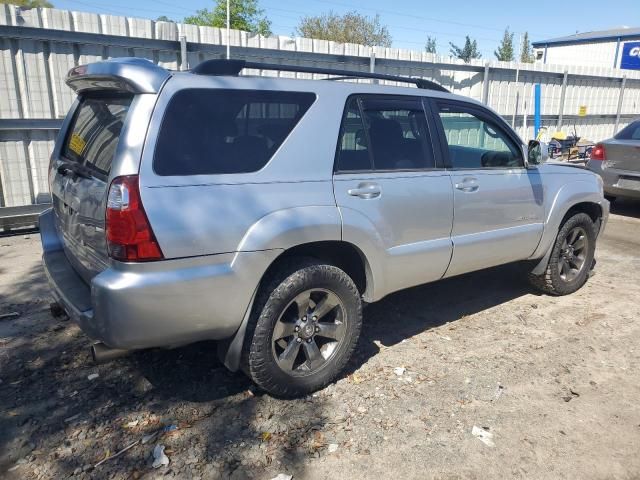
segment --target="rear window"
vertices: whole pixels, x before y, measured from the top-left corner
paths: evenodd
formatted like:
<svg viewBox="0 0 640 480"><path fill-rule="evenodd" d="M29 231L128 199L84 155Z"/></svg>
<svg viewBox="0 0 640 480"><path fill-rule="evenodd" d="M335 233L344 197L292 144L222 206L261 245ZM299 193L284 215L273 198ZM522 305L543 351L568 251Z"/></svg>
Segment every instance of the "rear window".
<svg viewBox="0 0 640 480"><path fill-rule="evenodd" d="M166 110L155 148L154 171L160 176L244 173L253 172L262 168L288 136L315 99L315 94L303 92L264 91L209 89L187 89L177 92L171 99Z"/></svg>
<svg viewBox="0 0 640 480"><path fill-rule="evenodd" d="M640 140L640 121L635 121L626 127L613 137L616 139L621 140Z"/></svg>
<svg viewBox="0 0 640 480"><path fill-rule="evenodd" d="M119 96L117 97L91 97L83 98L74 118L72 125L68 133L62 153L65 158L81 163L99 173L104 175L108 175L125 118L132 100L132 96Z"/></svg>

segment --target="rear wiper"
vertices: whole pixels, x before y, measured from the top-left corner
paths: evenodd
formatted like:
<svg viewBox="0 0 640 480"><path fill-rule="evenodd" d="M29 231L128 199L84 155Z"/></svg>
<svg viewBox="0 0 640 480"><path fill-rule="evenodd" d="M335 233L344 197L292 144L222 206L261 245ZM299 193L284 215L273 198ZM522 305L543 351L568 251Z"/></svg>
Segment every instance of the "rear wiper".
<svg viewBox="0 0 640 480"><path fill-rule="evenodd" d="M58 166L57 170L59 174L65 175L70 172L72 172L76 175L83 178L89 179L93 178L91 172L85 167L75 162L64 162Z"/></svg>

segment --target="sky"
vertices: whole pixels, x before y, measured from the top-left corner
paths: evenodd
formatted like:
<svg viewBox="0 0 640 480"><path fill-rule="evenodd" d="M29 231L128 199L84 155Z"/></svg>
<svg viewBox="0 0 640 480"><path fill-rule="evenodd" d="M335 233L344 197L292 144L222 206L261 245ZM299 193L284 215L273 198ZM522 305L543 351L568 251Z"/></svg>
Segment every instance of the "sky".
<svg viewBox="0 0 640 480"><path fill-rule="evenodd" d="M394 1L387 0L258 0L272 24L272 32L281 35L292 35L300 18L305 15L316 15L330 11L340 13L355 10L364 15L372 16L379 14L382 23L387 26L393 39L393 47L417 50L423 50L428 35L436 38L438 54L449 55L449 41L462 46L466 35L476 40L483 57L491 60L506 27L515 33L516 41L523 32L528 31L530 39L534 41L589 31L606 29L623 26L640 27L640 2L636 0L623 0L603 2L599 0L519 2L515 0L484 1L458 0L425 1L413 0ZM209 0L51 0L56 8L141 17L154 19L162 15L179 21L201 8L212 8L214 2Z"/></svg>

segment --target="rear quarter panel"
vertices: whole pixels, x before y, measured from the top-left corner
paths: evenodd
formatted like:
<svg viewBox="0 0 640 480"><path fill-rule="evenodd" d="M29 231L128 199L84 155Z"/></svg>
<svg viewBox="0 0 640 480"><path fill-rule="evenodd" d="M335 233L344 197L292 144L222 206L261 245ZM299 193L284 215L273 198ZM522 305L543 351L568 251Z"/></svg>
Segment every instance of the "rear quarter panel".
<svg viewBox="0 0 640 480"><path fill-rule="evenodd" d="M165 85L152 118L140 169L141 194L146 211L157 239L166 258L206 255L229 252L287 248L296 244L324 240L339 240L341 236L340 218L335 205L332 183L333 161L344 99L338 94L335 102L323 92L307 88L302 81L294 83L296 91L314 91L317 96L316 100L267 164L257 172L238 174L175 176L158 176L153 169L153 154L164 111L172 95L183 88L227 88L277 90L293 90L282 78L277 81L261 78L235 78L230 86L230 78L192 75L176 75Z"/></svg>

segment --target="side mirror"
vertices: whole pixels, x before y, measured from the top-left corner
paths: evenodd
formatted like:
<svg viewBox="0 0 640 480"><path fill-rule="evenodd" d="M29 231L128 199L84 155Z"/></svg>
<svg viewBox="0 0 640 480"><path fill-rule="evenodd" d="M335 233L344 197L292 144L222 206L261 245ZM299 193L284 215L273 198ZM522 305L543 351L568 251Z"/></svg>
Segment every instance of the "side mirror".
<svg viewBox="0 0 640 480"><path fill-rule="evenodd" d="M538 140L530 140L528 144L527 158L529 165L539 165L544 163L549 159L548 145L545 143Z"/></svg>

